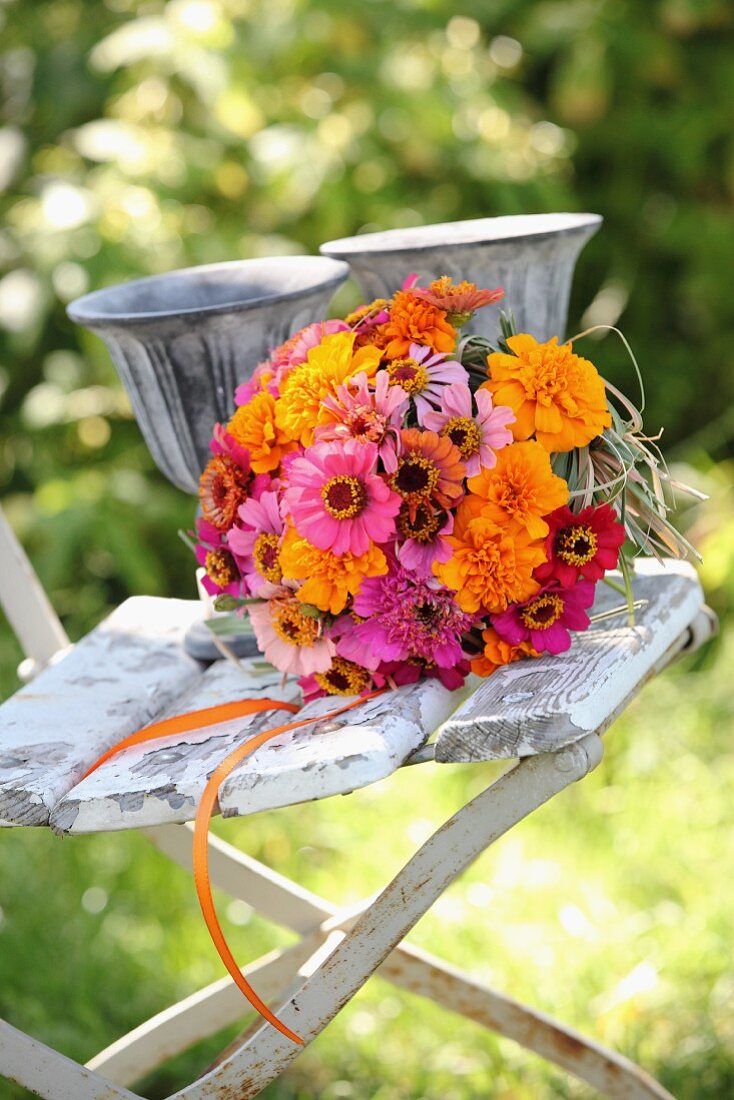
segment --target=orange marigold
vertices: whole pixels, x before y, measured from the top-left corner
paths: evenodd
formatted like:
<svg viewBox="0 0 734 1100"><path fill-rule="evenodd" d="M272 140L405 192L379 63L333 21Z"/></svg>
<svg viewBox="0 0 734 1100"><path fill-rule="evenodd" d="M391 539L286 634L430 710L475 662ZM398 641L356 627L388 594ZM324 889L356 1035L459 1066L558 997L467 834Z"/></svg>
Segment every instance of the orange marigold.
<svg viewBox="0 0 734 1100"><path fill-rule="evenodd" d="M566 481L553 473L548 452L536 441L509 444L496 453L495 467L482 469L478 475L468 480L469 495L460 507L470 518L479 514L504 527L510 522L526 529L532 538L543 538L548 534L549 526L542 517L568 502L569 493Z"/></svg>
<svg viewBox="0 0 734 1100"><path fill-rule="evenodd" d="M318 549L298 534L293 527L289 527L285 535L279 557L284 577L294 580L304 580L296 595L302 603L311 604L323 611L336 615L343 611L349 599L357 594L364 578L384 575L388 569L387 561L383 552L374 543L363 555L355 555L350 552L337 556L331 552Z"/></svg>
<svg viewBox="0 0 734 1100"><path fill-rule="evenodd" d="M456 593L456 601L461 609L469 613L484 610L489 613L498 613L505 610L510 602L523 602L539 591L540 585L533 577L533 570L546 559L543 541L532 539L527 531L522 529L512 532L480 514L477 518L458 520L453 536L445 537L453 550L452 557L446 563L434 562L433 570L441 582Z"/></svg>
<svg viewBox="0 0 734 1100"><path fill-rule="evenodd" d="M244 405L238 407L226 428L236 441L249 450L251 466L256 473L262 473L274 470L278 467L284 454L293 449L296 445L277 425L275 416L276 400L270 392L264 390L257 393Z"/></svg>
<svg viewBox="0 0 734 1100"><path fill-rule="evenodd" d="M544 343L539 343L530 334L520 334L507 338L507 344L513 354L494 352L487 357L491 381L484 384L492 392L495 404L510 406L517 418L511 429L516 439L525 440L534 435L548 452L564 452L586 445L611 424L604 383L595 366L589 361L573 353L571 343L559 344L556 336Z"/></svg>
<svg viewBox="0 0 734 1100"><path fill-rule="evenodd" d="M447 321L445 311L417 297L410 291L399 291L393 297L389 320L380 326L380 333L386 341L385 351L388 358L407 356L412 343L430 347L436 352L450 353L454 350L457 338L457 330Z"/></svg>
<svg viewBox="0 0 734 1100"><path fill-rule="evenodd" d="M487 677L494 673L498 668L526 657L539 655L528 642L524 641L515 646L499 636L494 628L490 627L483 631L482 636L484 643L483 652L472 660L471 665L472 672L481 677Z"/></svg>

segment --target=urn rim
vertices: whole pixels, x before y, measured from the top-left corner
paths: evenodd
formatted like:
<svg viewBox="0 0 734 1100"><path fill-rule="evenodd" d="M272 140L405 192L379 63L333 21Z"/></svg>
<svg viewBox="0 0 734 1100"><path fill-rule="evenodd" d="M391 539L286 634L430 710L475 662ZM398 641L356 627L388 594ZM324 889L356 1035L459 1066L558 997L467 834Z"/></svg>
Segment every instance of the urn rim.
<svg viewBox="0 0 734 1100"><path fill-rule="evenodd" d="M556 212L512 215L461 220L379 231L331 240L320 245L320 252L329 257L350 259L365 255L394 255L445 250L451 248L468 248L530 240L544 240L585 231L588 238L599 229L603 221L602 215L591 213Z"/></svg>
<svg viewBox="0 0 734 1100"><path fill-rule="evenodd" d="M76 299L67 305L66 312L71 320L90 329L128 326L193 318L206 318L236 312L245 312L294 300L308 294L334 290L345 281L349 274L349 265L341 259L318 255L301 254L236 260L191 266L164 273L147 276L95 290ZM154 298L151 308L119 308L139 295L164 288L167 282L174 298L176 290L193 286L194 280L215 276L219 274L227 276L227 291L231 290L231 296L205 304L189 306L174 304L156 309ZM258 273L276 275L279 269L293 273L294 265L302 270L302 283L291 290L275 291L243 296ZM232 279L241 272L243 280Z"/></svg>

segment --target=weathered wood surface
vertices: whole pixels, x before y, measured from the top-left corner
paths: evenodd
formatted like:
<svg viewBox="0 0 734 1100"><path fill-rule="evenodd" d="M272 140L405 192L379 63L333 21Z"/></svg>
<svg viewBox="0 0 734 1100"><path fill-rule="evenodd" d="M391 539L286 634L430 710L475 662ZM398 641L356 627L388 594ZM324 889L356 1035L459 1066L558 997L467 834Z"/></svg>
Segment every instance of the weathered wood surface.
<svg viewBox="0 0 734 1100"><path fill-rule="evenodd" d="M345 715L278 736L241 765L222 786L219 805L224 816L241 815L351 791L391 774L446 718L458 701L436 681L425 681L368 702ZM140 827L192 820L209 774L234 747L256 732L289 721L291 716L278 711L249 716L174 738L160 747L135 746L103 766L63 797L51 815L51 826L59 832L78 833ZM261 668L260 662L242 662L242 671L223 661L211 666L185 696L179 697L169 711L173 714L243 698L261 696L298 700L295 680L282 687L279 673ZM344 700L331 697L313 701L298 714L298 719L318 716L337 708Z"/></svg>
<svg viewBox="0 0 734 1100"><path fill-rule="evenodd" d="M592 625L588 631L574 636L572 648L564 654L523 661L507 666L483 681L443 727L436 742L436 760L442 762L476 761L552 752L585 736L588 732L605 729L664 659L671 647L683 644L684 634L703 604L703 595L693 567L681 562L660 563L641 560L634 583L635 598L648 602L635 613L635 627L629 627L625 614ZM625 599L607 585L599 584L593 613L622 606Z"/></svg>
<svg viewBox="0 0 734 1100"><path fill-rule="evenodd" d="M48 825L50 811L106 748L153 719L190 684L200 678L201 666L186 656L180 644L186 629L202 612L198 602L136 597L129 599L56 664L50 666L0 707L0 825Z"/></svg>
<svg viewBox="0 0 734 1100"><path fill-rule="evenodd" d="M192 820L208 776L217 764L245 737L276 722L287 721L292 716L283 712L264 712L130 748L116 756L66 794L52 811L50 823L57 832L93 832ZM295 681L283 691L280 686L281 676L273 669L256 669L251 662L243 662L240 669L225 660L211 666L177 695L160 717L166 717L241 699L266 697L296 699Z"/></svg>

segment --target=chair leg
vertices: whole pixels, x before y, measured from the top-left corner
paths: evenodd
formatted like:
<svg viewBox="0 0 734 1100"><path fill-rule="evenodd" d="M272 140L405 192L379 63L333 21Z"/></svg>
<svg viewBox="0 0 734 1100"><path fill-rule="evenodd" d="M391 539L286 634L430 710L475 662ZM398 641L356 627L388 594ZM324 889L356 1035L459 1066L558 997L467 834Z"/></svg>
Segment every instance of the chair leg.
<svg viewBox="0 0 734 1100"><path fill-rule="evenodd" d="M20 1085L46 1100L143 1100L138 1095L116 1085L26 1034L14 1028L5 1021L0 1020L0 1073L6 1078Z"/></svg>
<svg viewBox="0 0 734 1100"><path fill-rule="evenodd" d="M446 963L408 944L400 944L375 972L393 984L422 995L517 1042L586 1081L607 1096L636 1100L670 1100L670 1094L632 1062L557 1022L472 979ZM233 895L244 898L275 920L302 931L308 919L326 918L326 927L352 927L360 911L336 914L335 907L251 859L218 838L212 838L211 866L215 883ZM234 984L225 979L161 1015L183 1011L199 1018L198 1033L193 1022L178 1035L184 1040L189 1029L195 1037L176 1044L176 1050L169 1049L169 1055L240 1016ZM148 831L149 839L171 858L190 868L191 834L185 826L168 826ZM217 1058L217 1067L248 1040L260 1023L256 1020ZM263 995L270 1000L274 982L263 985L263 979L257 979ZM212 1017L223 1022L202 1030Z"/></svg>
<svg viewBox="0 0 734 1100"><path fill-rule="evenodd" d="M427 841L355 923L323 965L279 1011L280 1017L308 1042L314 1039L375 971L449 885L482 851L535 809L598 764L603 750L599 738L592 734L559 753L524 760L460 810ZM228 1089L243 1100L254 1097L296 1057L301 1049L269 1025L262 1027L228 1059L207 1076L175 1094L169 1100L208 1100Z"/></svg>
<svg viewBox="0 0 734 1100"><path fill-rule="evenodd" d="M407 991L424 996L438 1004L494 1032L514 1041L590 1084L603 1095L614 1100L674 1100L670 1093L630 1059L599 1044L545 1014L498 993L465 973L409 944L403 944L400 953L395 950L375 973Z"/></svg>
<svg viewBox="0 0 734 1100"><path fill-rule="evenodd" d="M233 981L227 976L157 1014L104 1049L87 1063L87 1069L103 1074L120 1085L129 1085L190 1046L249 1014L250 1010ZM318 929L289 948L272 952L242 970L266 1000L276 998L329 936Z"/></svg>

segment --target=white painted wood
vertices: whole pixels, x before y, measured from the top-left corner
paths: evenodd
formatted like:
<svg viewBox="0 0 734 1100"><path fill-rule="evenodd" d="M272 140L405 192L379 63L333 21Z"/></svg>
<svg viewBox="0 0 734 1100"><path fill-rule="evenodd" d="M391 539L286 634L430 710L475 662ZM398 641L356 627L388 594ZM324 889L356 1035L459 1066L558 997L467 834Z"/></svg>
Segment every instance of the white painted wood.
<svg viewBox="0 0 734 1100"><path fill-rule="evenodd" d="M309 1043L344 1006L450 884L484 849L544 802L597 765L602 753L600 739L592 735L559 753L524 760L460 810L427 841L358 920L321 967L277 1013L280 1017ZM205 1100L230 1096L245 1100L256 1095L296 1057L302 1049L268 1024L259 1029L239 1050L199 1081L174 1094L171 1100Z"/></svg>
<svg viewBox="0 0 734 1100"><path fill-rule="evenodd" d="M201 675L201 667L185 655L180 642L187 626L202 614L198 602L136 597L128 600L57 663L51 665L0 707L0 821L14 825L48 825L50 810L106 748L148 722Z"/></svg>
<svg viewBox="0 0 734 1100"><path fill-rule="evenodd" d="M130 748L117 755L61 798L51 814L50 823L57 832L94 832L186 821L193 818L208 776L216 766L244 737L277 722L292 718L287 712L276 711L257 714ZM267 697L295 699L298 690L293 680L281 689L281 675L270 667L257 667L251 662L242 662L242 669L224 661L218 661L197 677L188 677L157 718L166 717L241 699Z"/></svg>
<svg viewBox="0 0 734 1100"><path fill-rule="evenodd" d="M53 654L69 645L69 640L29 560L0 507L0 604L27 657L39 668L48 662Z"/></svg>
<svg viewBox="0 0 734 1100"><path fill-rule="evenodd" d="M347 793L389 776L442 724L458 705L459 699L435 680L426 680L369 701L360 708L292 734L287 745L271 742L258 752L254 767L243 766L235 771L224 784L220 796L220 806L224 817L254 813L260 810ZM319 699L305 707L298 717L310 717L329 712L339 705L340 699Z"/></svg>
<svg viewBox="0 0 734 1100"><path fill-rule="evenodd" d="M647 679L688 640L686 632L703 605L703 594L694 570L684 562L660 563L642 560L634 584L635 598L648 602L635 613L635 626L630 628L624 615L593 624L587 632L575 635L570 651L558 656L547 655L506 666L482 682L442 728L436 743L437 762L471 761L515 757L555 751L593 731L603 731ZM600 583L594 613L625 605L624 598L606 585Z"/></svg>
<svg viewBox="0 0 734 1100"><path fill-rule="evenodd" d="M139 1096L98 1075L13 1027L0 1019L0 1072L5 1077L21 1085L46 1100L143 1100Z"/></svg>
<svg viewBox="0 0 734 1100"><path fill-rule="evenodd" d="M222 787L219 801L223 816L234 816L348 792L391 774L438 726L457 705L458 699L434 680L408 686L373 700L342 716L278 736L245 761ZM135 746L107 763L63 797L51 814L51 825L57 832L79 833L164 824L192 819L209 775L221 760L248 735L290 721L289 714L276 711L249 716L177 737L165 747ZM266 696L298 700L297 683L291 680L282 688L280 675L258 662L242 660L242 671L225 661L211 666L185 696L178 698L169 713L179 713L242 698ZM330 696L311 702L298 715L298 719L326 714L346 700Z"/></svg>

